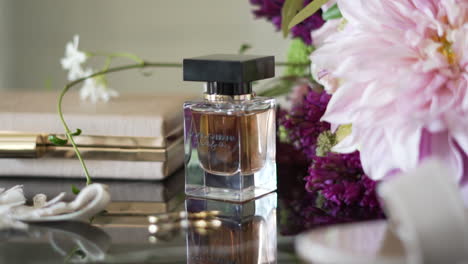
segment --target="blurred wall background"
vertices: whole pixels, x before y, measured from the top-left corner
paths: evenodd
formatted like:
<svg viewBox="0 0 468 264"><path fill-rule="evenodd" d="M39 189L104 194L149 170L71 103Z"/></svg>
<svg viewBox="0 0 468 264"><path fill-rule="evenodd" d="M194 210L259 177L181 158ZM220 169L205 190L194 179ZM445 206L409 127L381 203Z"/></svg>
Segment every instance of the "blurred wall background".
<svg viewBox="0 0 468 264"><path fill-rule="evenodd" d="M9 53L11 52L10 46L9 35L9 31L10 26L9 24L10 18L8 10L8 2L3 0L0 3L0 89L7 87L7 73L8 69L7 66L10 59Z"/></svg>
<svg viewBox="0 0 468 264"><path fill-rule="evenodd" d="M279 32L275 32L273 25L263 20L256 20L251 12L252 8L248 0L141 0L137 1L119 0L88 0L74 1L52 0L0 0L0 89L60 89L66 82L66 73L62 70L59 62L64 53L66 43L72 39L74 34L80 34L80 49L88 51L127 52L134 53L147 60L166 62L181 62L183 58L213 53L236 53L243 42L254 46L248 53L255 54L275 55L278 61L284 61L288 43ZM136 90L143 91L182 92L203 85L183 82L181 69L154 69L152 77L145 77L137 70L109 75L110 87L122 91ZM103 66L104 60L92 59L92 65L96 70ZM120 58L114 65L129 63L131 62Z"/></svg>

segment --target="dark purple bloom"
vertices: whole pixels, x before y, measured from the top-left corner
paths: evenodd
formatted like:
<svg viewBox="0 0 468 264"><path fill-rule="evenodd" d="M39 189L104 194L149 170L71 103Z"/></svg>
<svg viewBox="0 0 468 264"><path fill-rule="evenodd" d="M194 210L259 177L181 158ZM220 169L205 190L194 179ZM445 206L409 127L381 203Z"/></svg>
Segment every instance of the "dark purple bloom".
<svg viewBox="0 0 468 264"><path fill-rule="evenodd" d="M281 234L286 235L295 235L306 230L328 225L346 223L384 218L382 211L377 207L343 206L339 206L331 202L325 201L323 205L319 206L317 205L318 193L307 193L295 199L286 199L280 197L279 211L280 217L279 225Z"/></svg>
<svg viewBox="0 0 468 264"><path fill-rule="evenodd" d="M257 18L265 18L270 21L274 24L278 31L281 27L282 18L281 15L281 11L284 4L285 0L250 0L252 5L258 6L258 9L254 10L253 12ZM321 9L319 11L291 29L293 37L301 38L308 46L312 44L311 32L316 29L320 28L325 22L322 18ZM311 2L311 0L304 0L304 7Z"/></svg>
<svg viewBox="0 0 468 264"><path fill-rule="evenodd" d="M321 122L320 120L326 109L331 96L324 91L320 92L310 89L304 97L301 103L294 105L289 113L283 111L278 116L279 120L279 124L285 127L290 141L295 148L303 153L307 157L309 164L308 175L304 178L307 191L324 200L323 206L325 206L340 211L336 208L345 207L369 208L381 213L381 209L375 192L376 182L372 180L364 173L360 160L359 152L347 154L329 153L323 157L317 156L316 152L317 146L317 140L320 134L330 130L330 124L326 122Z"/></svg>
<svg viewBox="0 0 468 264"><path fill-rule="evenodd" d="M348 202L341 202L340 196L332 192L331 194L338 198L338 204L334 201L326 199L318 190L311 192L304 188L304 175L307 175L308 169L310 162L303 153L290 144L277 142L278 185L279 205L279 219L280 232L284 235L294 235L306 230L326 225L367 220L383 218L384 216L375 198L375 182L366 177L358 182L347 181L353 184L354 188L344 188L345 192L345 196ZM346 163L340 163L348 166L347 171L343 176L353 178L354 170L348 167L352 167L360 166L359 159L355 160L357 154L353 154L353 158L348 158ZM335 179L341 180L340 174L326 170L323 165L323 172L335 176ZM281 120L287 112L280 110L277 115ZM364 196L359 186L365 186ZM355 201L361 197L362 204ZM317 182L317 186L321 186L321 182ZM357 172L363 172L359 168ZM329 164L325 162L321 165ZM339 189L341 185L337 185Z"/></svg>
<svg viewBox="0 0 468 264"><path fill-rule="evenodd" d="M324 20L322 18L321 12L319 11L291 29L291 34L295 37L301 38L307 45L311 45L313 40L312 41L311 32L319 28L324 24Z"/></svg>
<svg viewBox="0 0 468 264"><path fill-rule="evenodd" d="M316 145L319 134L330 129L330 124L326 122L321 122L320 119L325 112L328 103L330 99L330 95L325 92L326 91L318 92L310 89L309 93L304 98L302 104L294 106L289 114L282 117L280 124L284 126L288 131L291 142L299 149L310 159L316 156Z"/></svg>
<svg viewBox="0 0 468 264"><path fill-rule="evenodd" d="M306 189L310 192L319 192L326 200L339 206L344 205L350 206L373 207L379 207L379 203L375 191L376 183L365 175L360 162L359 153L358 151L348 154L342 154L330 153L325 157L314 157L311 165L309 169L309 175L305 178L306 182Z"/></svg>

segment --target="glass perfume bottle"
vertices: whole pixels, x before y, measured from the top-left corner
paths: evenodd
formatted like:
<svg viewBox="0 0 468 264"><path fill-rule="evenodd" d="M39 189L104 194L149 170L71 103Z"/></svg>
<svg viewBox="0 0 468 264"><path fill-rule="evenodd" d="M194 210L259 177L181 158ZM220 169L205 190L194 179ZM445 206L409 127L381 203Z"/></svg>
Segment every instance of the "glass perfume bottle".
<svg viewBox="0 0 468 264"><path fill-rule="evenodd" d="M184 60L184 81L200 81L207 82L203 100L184 103L186 190L187 195L234 201L246 201L276 190L275 137L275 99L255 96L252 90L252 81L274 77L274 57L269 56L229 55L208 55Z"/></svg>

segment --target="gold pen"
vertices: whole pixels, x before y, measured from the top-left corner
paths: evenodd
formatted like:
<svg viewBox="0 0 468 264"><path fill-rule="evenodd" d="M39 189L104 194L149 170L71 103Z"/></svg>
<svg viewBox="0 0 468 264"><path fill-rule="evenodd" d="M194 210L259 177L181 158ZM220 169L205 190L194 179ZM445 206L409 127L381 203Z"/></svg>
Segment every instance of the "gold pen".
<svg viewBox="0 0 468 264"><path fill-rule="evenodd" d="M133 161L170 161L173 156L178 155L183 151L183 137L177 136L168 138L134 137L99 136L85 135L81 135L74 138L79 148L83 158L93 160L110 160ZM48 141L48 134L27 133L21 132L0 131L0 158L63 158L67 159L76 157L72 145L69 143L63 146L57 146ZM60 138L66 138L63 134Z"/></svg>

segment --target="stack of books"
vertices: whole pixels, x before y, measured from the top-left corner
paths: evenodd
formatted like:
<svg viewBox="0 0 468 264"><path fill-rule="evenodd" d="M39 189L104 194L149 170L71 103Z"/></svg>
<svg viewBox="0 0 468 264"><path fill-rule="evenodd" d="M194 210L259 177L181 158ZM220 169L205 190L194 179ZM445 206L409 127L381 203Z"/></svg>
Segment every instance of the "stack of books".
<svg viewBox="0 0 468 264"><path fill-rule="evenodd" d="M83 134L74 138L87 164L90 174L96 179L128 179L161 180L176 171L183 163L183 115L182 108L183 102L191 98L190 96L177 96L146 94L125 94L106 103L94 103L80 100L77 93L72 93L64 97L63 108L64 116L71 130L81 129ZM48 92L0 92L0 169L0 176L30 176L72 178L83 177L83 170L69 141L65 146L56 146L47 140L48 135L55 134L64 138L64 129L57 112L58 93Z"/></svg>

